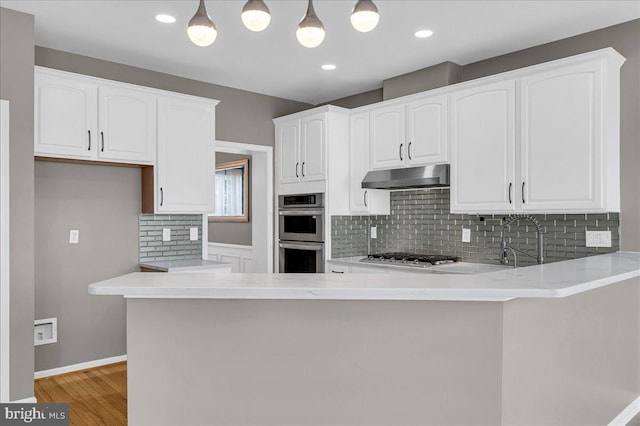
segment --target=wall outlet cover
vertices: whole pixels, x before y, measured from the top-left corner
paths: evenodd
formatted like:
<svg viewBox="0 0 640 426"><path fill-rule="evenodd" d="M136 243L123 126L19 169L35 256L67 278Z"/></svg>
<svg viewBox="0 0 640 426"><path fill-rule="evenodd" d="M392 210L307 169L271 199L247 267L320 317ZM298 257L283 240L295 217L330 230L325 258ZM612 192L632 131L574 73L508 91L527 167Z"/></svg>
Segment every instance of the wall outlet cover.
<svg viewBox="0 0 640 426"><path fill-rule="evenodd" d="M54 318L40 319L34 321L34 344L35 346L53 343L57 343L57 319L55 316Z"/></svg>
<svg viewBox="0 0 640 426"><path fill-rule="evenodd" d="M166 242L171 241L171 229L169 228L163 228L162 239L163 242Z"/></svg>
<svg viewBox="0 0 640 426"><path fill-rule="evenodd" d="M462 231L462 242L464 242L469 243L471 240L471 230L467 228L463 228Z"/></svg>
<svg viewBox="0 0 640 426"><path fill-rule="evenodd" d="M377 226L372 226L370 229L371 238L373 239L377 239Z"/></svg>
<svg viewBox="0 0 640 426"><path fill-rule="evenodd" d="M191 227L190 230L190 240L193 241L197 241L198 239L198 228L196 227Z"/></svg>
<svg viewBox="0 0 640 426"><path fill-rule="evenodd" d="M79 230L70 230L69 235L69 243L72 244L78 244L79 242Z"/></svg>
<svg viewBox="0 0 640 426"><path fill-rule="evenodd" d="M611 236L611 231L590 231L586 230L586 247L612 247Z"/></svg>

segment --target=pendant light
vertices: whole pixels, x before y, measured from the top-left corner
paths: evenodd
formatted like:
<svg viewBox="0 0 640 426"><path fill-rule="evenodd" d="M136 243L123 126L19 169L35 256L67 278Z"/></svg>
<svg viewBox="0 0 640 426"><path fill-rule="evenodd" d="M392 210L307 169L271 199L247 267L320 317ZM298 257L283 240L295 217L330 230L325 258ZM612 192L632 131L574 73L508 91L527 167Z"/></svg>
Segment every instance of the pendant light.
<svg viewBox="0 0 640 426"><path fill-rule="evenodd" d="M354 8L350 18L352 25L357 31L364 32L368 32L374 29L377 25L379 21L379 16L378 9L375 5L372 0L358 0Z"/></svg>
<svg viewBox="0 0 640 426"><path fill-rule="evenodd" d="M269 9L263 0L248 0L244 6L242 11L241 18L246 28L255 32L260 32L267 28L270 23L271 17Z"/></svg>
<svg viewBox="0 0 640 426"><path fill-rule="evenodd" d="M189 22L187 30L188 35L191 41L198 46L205 47L210 45L215 41L217 34L216 26L207 13L204 2L204 0L200 0L200 3L197 12Z"/></svg>
<svg viewBox="0 0 640 426"><path fill-rule="evenodd" d="M296 33L297 40L305 47L310 48L318 47L323 41L325 36L324 26L315 13L313 6L312 0L308 0L308 8L306 14L300 22Z"/></svg>

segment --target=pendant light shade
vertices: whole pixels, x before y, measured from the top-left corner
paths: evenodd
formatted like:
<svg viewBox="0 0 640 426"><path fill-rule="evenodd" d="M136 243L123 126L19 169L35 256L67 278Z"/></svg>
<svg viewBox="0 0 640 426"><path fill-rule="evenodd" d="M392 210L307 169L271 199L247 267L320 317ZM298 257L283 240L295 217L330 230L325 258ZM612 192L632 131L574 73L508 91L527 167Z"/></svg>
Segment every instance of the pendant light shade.
<svg viewBox="0 0 640 426"><path fill-rule="evenodd" d="M204 2L204 0L200 0L200 3L197 12L189 22L187 30L188 35L191 41L198 46L205 47L210 45L215 41L217 34L216 26L207 13Z"/></svg>
<svg viewBox="0 0 640 426"><path fill-rule="evenodd" d="M244 6L242 12L241 17L244 24L249 30L256 32L262 31L267 28L270 23L271 17L269 9L263 0L248 0Z"/></svg>
<svg viewBox="0 0 640 426"><path fill-rule="evenodd" d="M325 30L323 25L315 13L313 6L312 0L309 0L308 5L307 13L299 24L296 33L297 40L305 47L310 48L318 47L323 41L325 36Z"/></svg>
<svg viewBox="0 0 640 426"><path fill-rule="evenodd" d="M368 32L374 29L377 25L379 21L379 16L378 9L375 5L372 0L358 0L354 8L350 18L352 25L357 31L364 32Z"/></svg>

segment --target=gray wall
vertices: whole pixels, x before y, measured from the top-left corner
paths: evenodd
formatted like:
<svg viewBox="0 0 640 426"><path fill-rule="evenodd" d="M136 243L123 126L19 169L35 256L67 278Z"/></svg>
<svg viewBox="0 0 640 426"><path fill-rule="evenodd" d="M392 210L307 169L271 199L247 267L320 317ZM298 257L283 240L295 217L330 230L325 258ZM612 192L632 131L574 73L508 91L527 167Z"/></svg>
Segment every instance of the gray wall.
<svg viewBox="0 0 640 426"><path fill-rule="evenodd" d="M250 204L249 209L249 222L238 223L228 222L213 222L210 218L208 226L208 241L220 243L244 245L252 245L252 228L251 217L252 211ZM219 152L216 152L216 164L243 159L249 159L251 162L251 156L242 155ZM249 175L250 186L252 181Z"/></svg>
<svg viewBox="0 0 640 426"><path fill-rule="evenodd" d="M433 89L457 83L461 81L463 71L461 66L451 62L445 62L430 67L388 79L383 81L383 99L387 100L403 96Z"/></svg>
<svg viewBox="0 0 640 426"><path fill-rule="evenodd" d="M216 109L216 139L221 140L273 146L275 137L273 118L313 107L308 104L226 87L116 63L47 48L36 46L35 59L36 65L144 86L220 100L221 102Z"/></svg>
<svg viewBox="0 0 640 426"><path fill-rule="evenodd" d="M0 98L10 100L10 254L11 330L10 377L11 383L10 396L13 401L33 396L33 379L34 363L33 340L34 298L34 175L33 156L34 116L33 59L34 53L34 20L33 16L0 7Z"/></svg>
<svg viewBox="0 0 640 426"><path fill-rule="evenodd" d="M146 262L174 260L202 259L202 215L163 215L139 215L139 256L140 262ZM190 230L193 227L197 228L198 240L190 241ZM163 232L166 228L170 229L171 241L163 241Z"/></svg>
<svg viewBox="0 0 640 426"><path fill-rule="evenodd" d="M383 89L381 88L334 100L326 103L326 104L330 105L339 106L345 108L356 108L362 106L371 104L383 101Z"/></svg>
<svg viewBox="0 0 640 426"><path fill-rule="evenodd" d="M625 23L494 58L489 59L464 66L463 75L464 81L490 75L607 47L613 47L627 59L621 70L621 132L620 136L621 162L621 249L628 251L640 251L640 166L640 99L640 19Z"/></svg>
<svg viewBox="0 0 640 426"><path fill-rule="evenodd" d="M58 317L58 343L35 347L35 370L39 371L104 358L126 354L126 322L125 301L120 297L96 297L88 294L87 287L90 283L137 271L138 255L138 217L140 213L140 170L136 168L113 167L45 162L35 162L35 205L36 209L35 234L37 242L35 252L35 318ZM80 230L79 244L69 244L69 229Z"/></svg>

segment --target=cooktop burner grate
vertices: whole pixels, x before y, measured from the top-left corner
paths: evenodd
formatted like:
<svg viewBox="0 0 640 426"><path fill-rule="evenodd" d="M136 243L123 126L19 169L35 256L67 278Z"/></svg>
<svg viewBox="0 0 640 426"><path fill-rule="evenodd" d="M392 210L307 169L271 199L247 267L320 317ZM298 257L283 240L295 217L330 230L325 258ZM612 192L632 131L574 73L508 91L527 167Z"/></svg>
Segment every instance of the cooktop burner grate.
<svg viewBox="0 0 640 426"><path fill-rule="evenodd" d="M360 261L373 263L382 262L397 263L422 266L429 265L435 265L458 262L456 257L444 255L410 253L398 252L388 252L386 253L377 253L369 255Z"/></svg>

